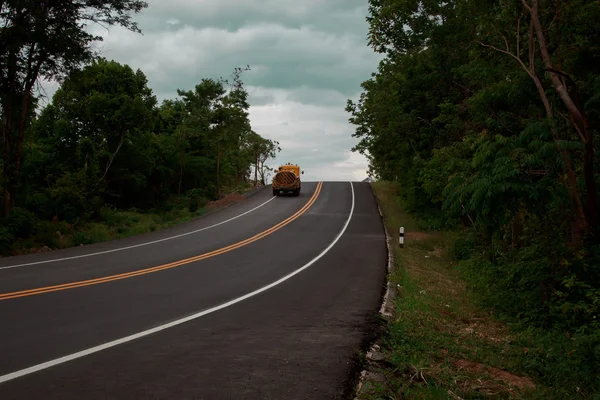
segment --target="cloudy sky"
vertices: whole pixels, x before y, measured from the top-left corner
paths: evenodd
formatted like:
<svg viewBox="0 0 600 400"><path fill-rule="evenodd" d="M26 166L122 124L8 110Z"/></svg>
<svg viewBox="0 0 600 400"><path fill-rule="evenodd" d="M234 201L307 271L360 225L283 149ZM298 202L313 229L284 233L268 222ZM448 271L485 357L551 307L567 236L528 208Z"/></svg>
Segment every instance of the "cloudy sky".
<svg viewBox="0 0 600 400"><path fill-rule="evenodd" d="M142 30L142 36L113 26L109 31L97 28L104 39L99 45L104 57L128 64L134 69L140 68L147 76L151 87L159 100L176 97L176 89L191 89L203 78L229 77L235 67L250 66L251 71L244 73L243 80L250 95L250 116L253 129L264 137L279 141L282 151L270 165L286 162L298 163L305 171L304 180L363 180L366 176L367 163L364 157L350 150L357 140L351 137L354 127L348 123L349 114L344 111L347 99L357 99L360 92L360 83L370 77L370 73L376 69L380 57L367 46L367 0L149 0L149 8L134 17ZM47 85L47 94L52 95L54 85Z"/></svg>

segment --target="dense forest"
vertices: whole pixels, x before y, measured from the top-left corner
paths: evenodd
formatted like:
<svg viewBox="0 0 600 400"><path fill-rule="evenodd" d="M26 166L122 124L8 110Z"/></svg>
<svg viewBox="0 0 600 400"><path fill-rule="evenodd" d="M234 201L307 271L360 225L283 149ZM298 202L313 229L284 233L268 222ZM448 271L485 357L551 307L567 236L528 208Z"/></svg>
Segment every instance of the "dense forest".
<svg viewBox="0 0 600 400"><path fill-rule="evenodd" d="M78 236L76 230L93 221L99 222L115 217L114 211L131 210L162 213L177 207L194 213L208 202L264 181L268 168L266 161L279 151L278 143L264 138L252 130L248 115L248 94L242 82L242 74L251 67L236 68L230 78L203 79L193 88L177 91L172 98L158 104L143 72L95 54L93 44L102 39L86 33L85 22L122 26L136 32L141 32L130 16L148 6L139 0L93 1L0 1L0 18L3 27L0 33L0 93L2 123L0 168L3 172L0 184L0 254L21 246L19 240L39 236L32 244L51 248L93 242L95 238ZM42 79L55 79L61 83L48 105L40 107L42 93L36 84ZM71 243L59 242L66 229L76 234ZM57 227L56 221L67 223Z"/></svg>
<svg viewBox="0 0 600 400"><path fill-rule="evenodd" d="M598 221L598 175L600 159L596 147L600 126L600 2L594 0L556 1L522 0L477 1L460 0L369 0L369 45L384 56L375 74L362 84L363 91L358 102L348 101L347 109L359 143L353 150L369 156L371 176L396 183L403 202L430 229L456 231L454 254L469 283L485 303L494 307L508 320L531 329L555 333L542 363L533 360L529 367L535 370L545 363L562 362L565 380L573 370L580 372L578 383L591 390L597 390L600 362L600 254ZM546 371L548 376L559 372Z"/></svg>

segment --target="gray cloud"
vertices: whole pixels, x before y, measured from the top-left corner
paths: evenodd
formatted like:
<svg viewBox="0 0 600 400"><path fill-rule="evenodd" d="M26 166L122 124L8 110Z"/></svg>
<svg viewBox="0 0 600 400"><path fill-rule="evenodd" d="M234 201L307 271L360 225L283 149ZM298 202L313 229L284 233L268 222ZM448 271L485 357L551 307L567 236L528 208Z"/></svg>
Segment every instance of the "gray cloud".
<svg viewBox="0 0 600 400"><path fill-rule="evenodd" d="M366 14L366 0L360 0L230 0L226 1L218 0L195 1L185 0L172 0L168 1L153 1L150 7L141 14L138 19L143 29L147 32L158 30L162 31L167 21L173 26L186 25L198 28L209 26L218 26L231 31L235 31L244 26L252 25L258 22L268 22L296 29L302 27L313 27L317 30L331 32L351 32L359 35L366 30L365 18Z"/></svg>
<svg viewBox="0 0 600 400"><path fill-rule="evenodd" d="M367 3L363 0L203 0L149 0L150 8L136 16L144 35L135 34L119 28L104 29L97 26L90 28L105 39L98 44L104 56L143 70L159 100L176 97L176 89L190 89L203 78L229 77L235 67L250 65L252 70L242 76L250 95L252 128L263 136L279 141L283 150L274 162L298 162L305 170L305 180L333 180L362 179L366 174L367 163L365 157L349 152L356 142L351 136L354 129L348 122L349 115L344 111L347 98L357 99L361 82L370 77L381 57L367 47ZM48 95L54 91L52 84L46 84Z"/></svg>
<svg viewBox="0 0 600 400"><path fill-rule="evenodd" d="M135 68L141 68L150 78L155 89L159 92L183 88L195 83L202 77L212 77L229 76L235 67L249 65L252 70L244 79L247 84L266 87L289 88L304 86L315 88L327 88L351 95L358 89L357 76L367 77L376 65L374 53L356 35L325 32L305 27L297 29L270 23L242 27L233 33L220 27L207 27L199 29L189 26L173 31L166 30L147 33L143 36L117 29L106 35L102 46L105 56L126 62Z"/></svg>

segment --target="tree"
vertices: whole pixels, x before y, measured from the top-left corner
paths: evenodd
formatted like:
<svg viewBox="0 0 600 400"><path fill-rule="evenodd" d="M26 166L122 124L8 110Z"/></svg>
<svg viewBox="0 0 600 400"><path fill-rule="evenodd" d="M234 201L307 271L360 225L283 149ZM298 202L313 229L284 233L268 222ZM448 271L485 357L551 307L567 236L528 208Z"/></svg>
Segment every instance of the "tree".
<svg viewBox="0 0 600 400"><path fill-rule="evenodd" d="M236 68L232 82L224 79L217 80L209 79L204 79L191 91L178 90L178 95L181 96L187 110L187 114L179 130L180 149L181 155L184 151L182 147L189 140L196 140L196 145L189 144L194 151L201 151L203 156L214 160L214 173L216 185L215 190L218 199L221 195L223 172L223 167L230 168L235 164L234 158L241 145L241 140L245 133L251 129L247 110L249 106L247 99L248 95L240 78L241 73L247 69ZM180 160L183 172L183 155ZM181 180L184 175L181 171ZM226 88L229 83L230 87Z"/></svg>
<svg viewBox="0 0 600 400"><path fill-rule="evenodd" d="M359 100L346 105L359 142L353 149L368 156L370 173L382 179L398 182L398 190L409 210L419 215L427 226L434 228L463 226L469 239L470 275L482 278L475 284L506 313L526 318L542 326L560 326L575 329L596 325L592 317L598 310L597 294L600 275L595 247L600 240L598 229L598 155L595 145L600 125L600 54L598 50L600 3L590 0L543 2L536 0L504 0L489 2L459 0L445 1L369 0L370 45L385 56L370 79L363 82Z"/></svg>
<svg viewBox="0 0 600 400"><path fill-rule="evenodd" d="M46 131L41 134L54 139L55 149L63 162L63 168L70 171L87 170L93 159L97 164L96 185L105 185L108 190L107 194L122 198L125 191L145 190L147 176L151 174L153 159L149 154L148 135L154 124L154 111L156 104L156 99L147 85L147 79L141 70L134 71L128 66L101 58L79 71L72 71L54 95L52 104L43 111L44 116L52 113L52 122L46 126Z"/></svg>
<svg viewBox="0 0 600 400"><path fill-rule="evenodd" d="M216 117L214 129L217 141L217 198L221 197L221 189L220 170L222 154L223 149L238 149L240 144L240 139L245 133L251 129L250 124L248 111L249 107L248 98L248 94L241 79L241 74L246 71L250 70L249 66L242 68L237 66L234 70L232 80L220 78L222 86L229 85L229 89L223 98L219 108L215 110ZM231 155L231 151L228 151L228 155Z"/></svg>
<svg viewBox="0 0 600 400"><path fill-rule="evenodd" d="M258 178L260 175L260 180L263 185L265 184L265 174L270 168L265 164L268 159L276 157L276 153L280 151L279 142L264 138L255 132L253 131L249 134L248 141L248 148L251 155L254 166L254 185L256 186L258 182Z"/></svg>
<svg viewBox="0 0 600 400"><path fill-rule="evenodd" d="M192 91L177 90L178 95L182 98L187 113L177 131L180 165L179 194L183 183L184 171L186 162L204 166L203 171L212 171L213 177L218 179L220 175L221 149L220 136L214 133L223 129L223 121L219 121L223 114L221 107L225 91L221 83L211 79L203 79ZM216 185L217 196L219 193L219 183L217 180ZM214 169L207 166L214 162ZM190 158L186 161L186 154Z"/></svg>
<svg viewBox="0 0 600 400"><path fill-rule="evenodd" d="M48 80L62 78L75 68L96 56L90 44L102 39L85 31L86 24L91 22L109 25L119 25L136 32L140 32L136 23L131 20L130 13L136 13L147 7L147 3L140 0L100 0L91 2L82 0L5 0L0 2L0 22L2 26L0 33L0 96L2 114L1 135L4 145L2 178L4 203L3 212L6 217L15 205L16 189L19 178L24 137L30 116L34 86L40 78Z"/></svg>
<svg viewBox="0 0 600 400"><path fill-rule="evenodd" d="M539 94L559 152L563 160L568 178L563 182L569 191L575 216L574 226L579 237L583 234L596 231L598 224L598 211L599 203L594 164L594 130L590 123L586 114L584 96L581 86L585 86L585 78L580 75L590 68L577 63L577 58L564 51L564 44L573 39L582 44L582 51L589 51L591 44L582 32L598 37L598 29L590 30L585 24L580 28L574 28L569 20L585 9L593 10L588 1L580 1L565 3L559 2L540 5L539 0L521 0L520 3L506 3L492 9L488 12L501 16L495 19L501 26L491 23L482 24L484 30L478 35L489 40L497 41L501 38L502 45L496 45L479 40L478 44L504 54L517 61L515 66L522 68L532 80ZM561 135L558 129L560 122L555 114L559 115L569 123L573 132L583 145L583 175L586 197L584 203L577 182L577 174L571 159L573 155L561 147L561 140L571 140L569 133ZM559 110L547 91L550 86L555 90L564 111ZM549 82L544 78L543 73L549 78Z"/></svg>

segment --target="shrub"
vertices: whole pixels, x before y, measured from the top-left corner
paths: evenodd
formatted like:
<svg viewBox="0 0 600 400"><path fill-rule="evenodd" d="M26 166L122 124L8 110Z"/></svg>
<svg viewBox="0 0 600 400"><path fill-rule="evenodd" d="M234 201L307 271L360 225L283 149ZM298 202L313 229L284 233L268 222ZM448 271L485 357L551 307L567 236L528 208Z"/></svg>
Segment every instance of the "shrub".
<svg viewBox="0 0 600 400"><path fill-rule="evenodd" d="M6 220L0 220L0 253L4 253L8 252L11 248L15 238L14 236L6 224Z"/></svg>
<svg viewBox="0 0 600 400"><path fill-rule="evenodd" d="M23 208L15 207L10 214L6 220L6 226L10 232L16 237L22 238L26 238L34 233L38 221L35 215L31 212Z"/></svg>

